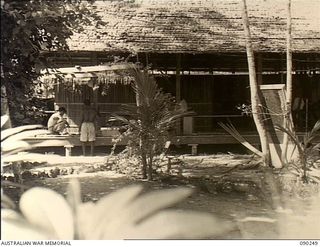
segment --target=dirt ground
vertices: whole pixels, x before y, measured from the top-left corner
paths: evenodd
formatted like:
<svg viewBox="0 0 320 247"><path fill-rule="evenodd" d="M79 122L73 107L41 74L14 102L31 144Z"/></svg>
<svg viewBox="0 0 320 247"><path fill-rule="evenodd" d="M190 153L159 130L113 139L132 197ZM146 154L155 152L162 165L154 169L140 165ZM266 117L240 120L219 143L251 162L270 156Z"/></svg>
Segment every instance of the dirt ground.
<svg viewBox="0 0 320 247"><path fill-rule="evenodd" d="M256 164L252 156L248 155L221 154L217 155L195 156L183 156L184 165L182 177L167 177L153 181L139 180L131 179L123 175L115 173L114 171L102 171L92 170L92 168L106 163L108 158L104 156L90 157L56 157L45 165L37 166L34 170L44 170L52 169L56 167L75 170L74 174L64 175L60 175L54 178L30 179L26 179L23 184L29 187L40 186L47 187L57 191L62 194L66 194L67 185L71 178L76 178L81 182L82 196L83 201L97 201L102 197L116 190L132 184L142 184L146 191L164 189L185 186L194 188L194 194L174 207L178 209L190 209L200 211L209 212L221 219L231 221L235 227L233 231L227 232L219 239L277 239L282 238L278 231L277 216L274 202L267 186L265 186L265 175ZM3 191L12 198L17 201L19 196L18 190L13 188L7 188ZM254 164L252 165L244 169L244 164Z"/></svg>

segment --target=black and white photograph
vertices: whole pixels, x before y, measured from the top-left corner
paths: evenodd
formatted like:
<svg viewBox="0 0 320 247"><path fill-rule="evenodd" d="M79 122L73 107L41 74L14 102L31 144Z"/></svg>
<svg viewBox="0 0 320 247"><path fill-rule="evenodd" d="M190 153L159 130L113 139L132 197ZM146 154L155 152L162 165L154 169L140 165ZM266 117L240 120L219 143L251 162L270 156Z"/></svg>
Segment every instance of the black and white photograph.
<svg viewBox="0 0 320 247"><path fill-rule="evenodd" d="M1 0L1 246L77 246L77 241L100 240L126 240L121 243L152 244L154 240L186 241L184 245L206 243L212 247L225 240L241 246L242 241L296 240L290 246L318 246L320 238L320 0L23 0Z"/></svg>

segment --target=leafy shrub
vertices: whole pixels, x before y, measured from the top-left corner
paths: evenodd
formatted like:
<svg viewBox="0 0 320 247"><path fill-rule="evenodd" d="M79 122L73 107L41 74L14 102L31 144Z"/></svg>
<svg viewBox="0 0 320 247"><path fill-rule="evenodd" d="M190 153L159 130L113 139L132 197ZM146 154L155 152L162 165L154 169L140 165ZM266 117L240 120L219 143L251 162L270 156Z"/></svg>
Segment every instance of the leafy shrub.
<svg viewBox="0 0 320 247"><path fill-rule="evenodd" d="M127 130L121 135L128 139L127 151L140 158L142 167L141 171L143 179L144 178L152 179L152 177L154 166L153 162L155 156L160 154L163 150L167 141L168 141L170 132L174 127L174 125L178 119L188 114L187 109L176 103L174 99L171 95L163 93L152 76L148 74L147 70L141 71L132 65L131 72L134 78L133 89L135 91L137 100L136 105L123 105L119 114L115 114L111 120L121 122L127 126Z"/></svg>
<svg viewBox="0 0 320 247"><path fill-rule="evenodd" d="M302 140L297 136L295 132L289 129L285 128L281 126L276 126L277 129L285 133L290 137L298 151L299 155L299 160L291 161L288 165L291 171L292 171L296 174L302 178L303 182L308 183L311 179L311 181L319 183L320 181L320 173L316 163L320 160L320 144L314 144L313 142L317 135L319 135L320 125L320 120L318 120L310 132L308 132L304 135Z"/></svg>
<svg viewBox="0 0 320 247"><path fill-rule="evenodd" d="M209 237L214 239L234 227L230 223L219 220L207 213L173 210L168 208L190 195L192 190L185 188L179 188L141 194L142 186L133 186L122 189L102 198L96 203L89 202L81 203L80 186L77 181L72 181L69 186L66 200L65 198L52 190L44 188L33 188L25 192L20 199L20 208L21 214L11 209L1 209L2 225L1 232L2 239L92 239L96 240L105 239L189 239Z"/></svg>

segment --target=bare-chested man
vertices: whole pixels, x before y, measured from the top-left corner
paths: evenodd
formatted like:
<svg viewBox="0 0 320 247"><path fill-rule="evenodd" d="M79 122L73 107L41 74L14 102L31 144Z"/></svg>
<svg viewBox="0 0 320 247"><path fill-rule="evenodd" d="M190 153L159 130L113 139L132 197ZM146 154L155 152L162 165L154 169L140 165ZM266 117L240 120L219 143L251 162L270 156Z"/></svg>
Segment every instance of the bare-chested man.
<svg viewBox="0 0 320 247"><path fill-rule="evenodd" d="M84 102L84 106L83 107L81 120L79 128L80 136L80 140L82 144L82 149L83 155L86 155L86 143L90 143L91 151L90 153L92 157L94 154L94 143L96 138L96 134L95 125L97 115L96 110L92 107L91 106L90 100L86 99Z"/></svg>

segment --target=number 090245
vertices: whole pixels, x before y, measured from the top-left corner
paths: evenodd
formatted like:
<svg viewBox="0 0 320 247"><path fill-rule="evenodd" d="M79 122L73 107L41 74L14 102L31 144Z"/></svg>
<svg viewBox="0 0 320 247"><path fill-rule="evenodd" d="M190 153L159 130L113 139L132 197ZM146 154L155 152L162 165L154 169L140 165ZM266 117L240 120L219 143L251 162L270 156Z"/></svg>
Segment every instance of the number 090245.
<svg viewBox="0 0 320 247"><path fill-rule="evenodd" d="M318 241L312 240L303 240L305 241L300 241L300 245L305 246L317 246L318 245Z"/></svg>

